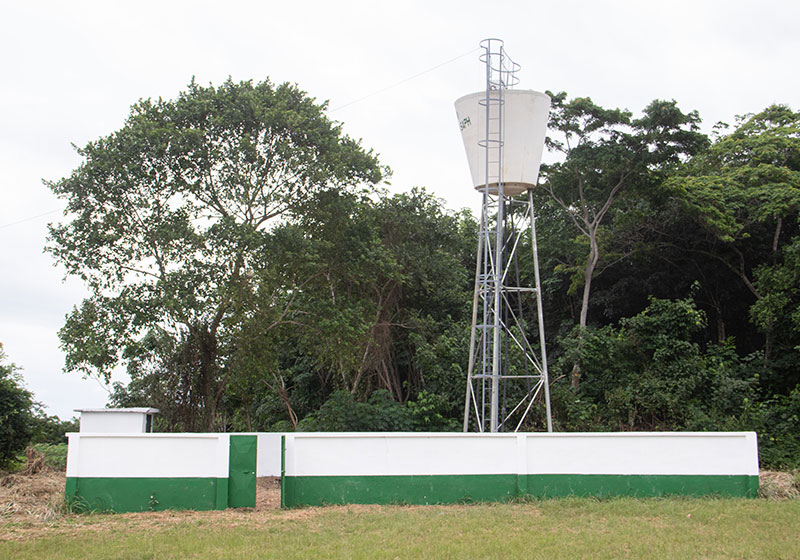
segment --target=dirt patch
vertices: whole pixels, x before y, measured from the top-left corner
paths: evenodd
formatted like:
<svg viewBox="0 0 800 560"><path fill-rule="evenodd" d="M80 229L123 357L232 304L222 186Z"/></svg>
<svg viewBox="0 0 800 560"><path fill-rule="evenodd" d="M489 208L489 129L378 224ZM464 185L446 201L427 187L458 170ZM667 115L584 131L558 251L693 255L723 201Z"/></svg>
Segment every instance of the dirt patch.
<svg viewBox="0 0 800 560"><path fill-rule="evenodd" d="M255 511L275 510L280 508L280 477L263 477L256 480L256 504Z"/></svg>

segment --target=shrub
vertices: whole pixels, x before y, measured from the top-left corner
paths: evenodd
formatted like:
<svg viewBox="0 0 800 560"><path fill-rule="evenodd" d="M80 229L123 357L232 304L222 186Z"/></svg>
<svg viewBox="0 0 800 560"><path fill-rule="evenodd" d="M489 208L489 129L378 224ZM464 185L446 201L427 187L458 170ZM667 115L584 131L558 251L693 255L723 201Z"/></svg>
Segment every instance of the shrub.
<svg viewBox="0 0 800 560"><path fill-rule="evenodd" d="M19 453L24 450L31 438L33 431L33 410L35 404L31 393L23 387L22 379L18 372L18 368L13 364L4 364L5 355L0 344L0 468L7 468L16 460Z"/></svg>

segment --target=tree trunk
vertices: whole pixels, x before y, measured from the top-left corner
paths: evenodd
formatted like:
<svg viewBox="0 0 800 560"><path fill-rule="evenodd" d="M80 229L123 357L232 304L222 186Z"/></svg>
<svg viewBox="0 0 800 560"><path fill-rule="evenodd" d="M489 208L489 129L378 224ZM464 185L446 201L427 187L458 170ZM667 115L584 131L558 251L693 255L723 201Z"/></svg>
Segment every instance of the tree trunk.
<svg viewBox="0 0 800 560"><path fill-rule="evenodd" d="M588 228L590 244L590 251L584 271L584 284L579 322L579 346L582 345L583 336L588 320L588 311L593 275L599 260L599 248L596 229L592 228ZM574 388L578 388L580 381L580 366L577 361L573 366L571 374L571 383Z"/></svg>
<svg viewBox="0 0 800 560"><path fill-rule="evenodd" d="M244 403L246 416L247 426L248 432L252 432L251 414L250 411L250 403L249 399L246 399Z"/></svg>
<svg viewBox="0 0 800 560"><path fill-rule="evenodd" d="M718 310L717 315L716 323L717 327L717 342L721 344L725 342L726 336L726 328L725 323L722 317L720 312Z"/></svg>

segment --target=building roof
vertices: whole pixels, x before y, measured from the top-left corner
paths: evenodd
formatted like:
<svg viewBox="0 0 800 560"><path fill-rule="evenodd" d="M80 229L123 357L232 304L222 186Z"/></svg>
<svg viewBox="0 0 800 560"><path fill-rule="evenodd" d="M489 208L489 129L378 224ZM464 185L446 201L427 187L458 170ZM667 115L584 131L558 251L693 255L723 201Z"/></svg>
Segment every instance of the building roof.
<svg viewBox="0 0 800 560"><path fill-rule="evenodd" d="M160 409L141 407L139 408L92 408L74 409L74 411L82 413L86 412L117 413L133 413L152 414L156 414L160 412Z"/></svg>

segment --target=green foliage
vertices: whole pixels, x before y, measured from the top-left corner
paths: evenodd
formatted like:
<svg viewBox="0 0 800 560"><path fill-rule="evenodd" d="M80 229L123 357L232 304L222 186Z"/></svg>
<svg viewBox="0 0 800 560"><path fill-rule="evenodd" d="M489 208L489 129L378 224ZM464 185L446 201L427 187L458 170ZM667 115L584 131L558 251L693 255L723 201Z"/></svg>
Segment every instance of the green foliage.
<svg viewBox="0 0 800 560"><path fill-rule="evenodd" d="M713 430L732 423L754 397L755 378L740 366L738 356L729 348L714 348L704 354L693 338L702 331L706 319L691 300L672 301L652 299L648 308L634 317L622 320L619 327L608 326L584 332L579 345L577 332L562 342L563 346L571 349L562 358L562 368L579 363L584 379L577 390L560 388L553 393L566 429L624 430Z"/></svg>
<svg viewBox="0 0 800 560"><path fill-rule="evenodd" d="M356 402L352 394L341 390L333 393L330 399L323 404L317 416L318 428L323 431L412 431L412 419L409 410L401 404L393 400L387 390L378 390L374 391L367 402Z"/></svg>
<svg viewBox="0 0 800 560"><path fill-rule="evenodd" d="M448 417L452 404L439 395L422 390L415 401L409 401L405 405L393 400L387 390L379 389L372 393L366 402L357 402L351 393L341 390L335 391L314 416L300 424L304 431L320 430L325 431L457 431L461 425L458 418Z"/></svg>
<svg viewBox="0 0 800 560"><path fill-rule="evenodd" d="M259 288L276 287L263 295L287 301L286 313L278 317L264 317L257 303L245 321L231 362L253 373L241 387L234 381L231 406L251 413L237 415L234 424L270 427L283 418L295 429L307 429L326 419L316 413L335 390L345 390L358 402L368 401L377 389L387 390L395 402L414 400L423 389L437 404L425 425L443 425L436 415L451 418L460 416L459 394L463 395L471 282L467 272L471 266L475 220L467 213L447 213L440 202L420 188L407 193L390 196L382 192L373 198L325 190L302 206L293 218L273 230L264 255L273 266L265 271L273 275L260 281Z"/></svg>
<svg viewBox="0 0 800 560"><path fill-rule="evenodd" d="M18 367L12 363L5 363L6 356L0 343L0 469L4 469L14 462L19 452L25 449L33 434L33 414L35 406L32 393L25 389Z"/></svg>
<svg viewBox="0 0 800 560"><path fill-rule="evenodd" d="M407 402L407 406L410 413L415 431L427 431L438 432L457 431L462 427L453 410L453 402L438 394L423 390L418 393L416 400Z"/></svg>
<svg viewBox="0 0 800 560"><path fill-rule="evenodd" d="M262 258L270 224L320 191L332 188L348 190L378 182L386 171L372 154L341 132L341 127L324 116L325 108L293 85L227 81L218 88L191 83L176 100L143 100L134 105L123 129L77 150L84 162L70 176L47 185L67 203L64 223L51 225L47 249L69 274L82 278L92 294L69 315L60 335L66 356L66 369L108 379L112 369L124 361L141 397L164 396L163 401L178 403L167 409L174 425L189 429L212 429L220 423L219 408L229 383L238 374L227 366L242 320L259 294L253 279L272 264ZM268 308L279 317L281 300Z"/></svg>
<svg viewBox="0 0 800 560"><path fill-rule="evenodd" d="M651 188L676 169L684 159L702 150L709 140L698 131L699 116L696 111L684 114L674 101L655 100L644 109L642 117L634 119L629 111L604 109L587 98L578 98L568 101L565 91L556 94L550 93L552 104L547 147L563 155L563 161L543 166L544 187L555 210L574 227L569 235L573 243L567 244L555 271L572 275L568 293L575 295L582 290L579 326L587 326L592 281L603 257L617 259L613 248L614 234L608 231L608 224L616 214L623 213L636 204L637 194Z"/></svg>
<svg viewBox="0 0 800 560"><path fill-rule="evenodd" d="M797 384L796 366L800 356L795 348L800 340L800 332L793 318L798 304L797 260L800 204L800 114L783 105L774 105L757 114L741 117L733 133L719 137L707 152L691 161L682 174L672 179L667 185L699 227L699 237L705 236L708 240L695 249L707 260L713 260L724 267L728 282L734 278L744 290L743 296L750 307L748 315L763 337L761 344L766 359L774 369L774 374L762 379L762 386L769 393L788 394Z"/></svg>
<svg viewBox="0 0 800 560"><path fill-rule="evenodd" d="M748 408L746 418L750 428L756 431L759 437L759 453L760 463L763 468L780 469L796 469L800 463L800 410L800 388L794 390L788 395L776 395L759 402L752 403Z"/></svg>
<svg viewBox="0 0 800 560"><path fill-rule="evenodd" d="M672 185L708 228L724 242L729 243L749 237L758 223L774 223L779 219L795 215L800 207L800 113L793 112L785 105L772 105L759 114L746 116L732 134L719 138L709 150L691 162L684 176L673 180Z"/></svg>
<svg viewBox="0 0 800 560"><path fill-rule="evenodd" d="M79 421L74 416L71 420L65 421L56 416L50 416L40 412L33 417L33 435L31 441L32 444L40 444L54 446L67 443L66 432L79 432Z"/></svg>

